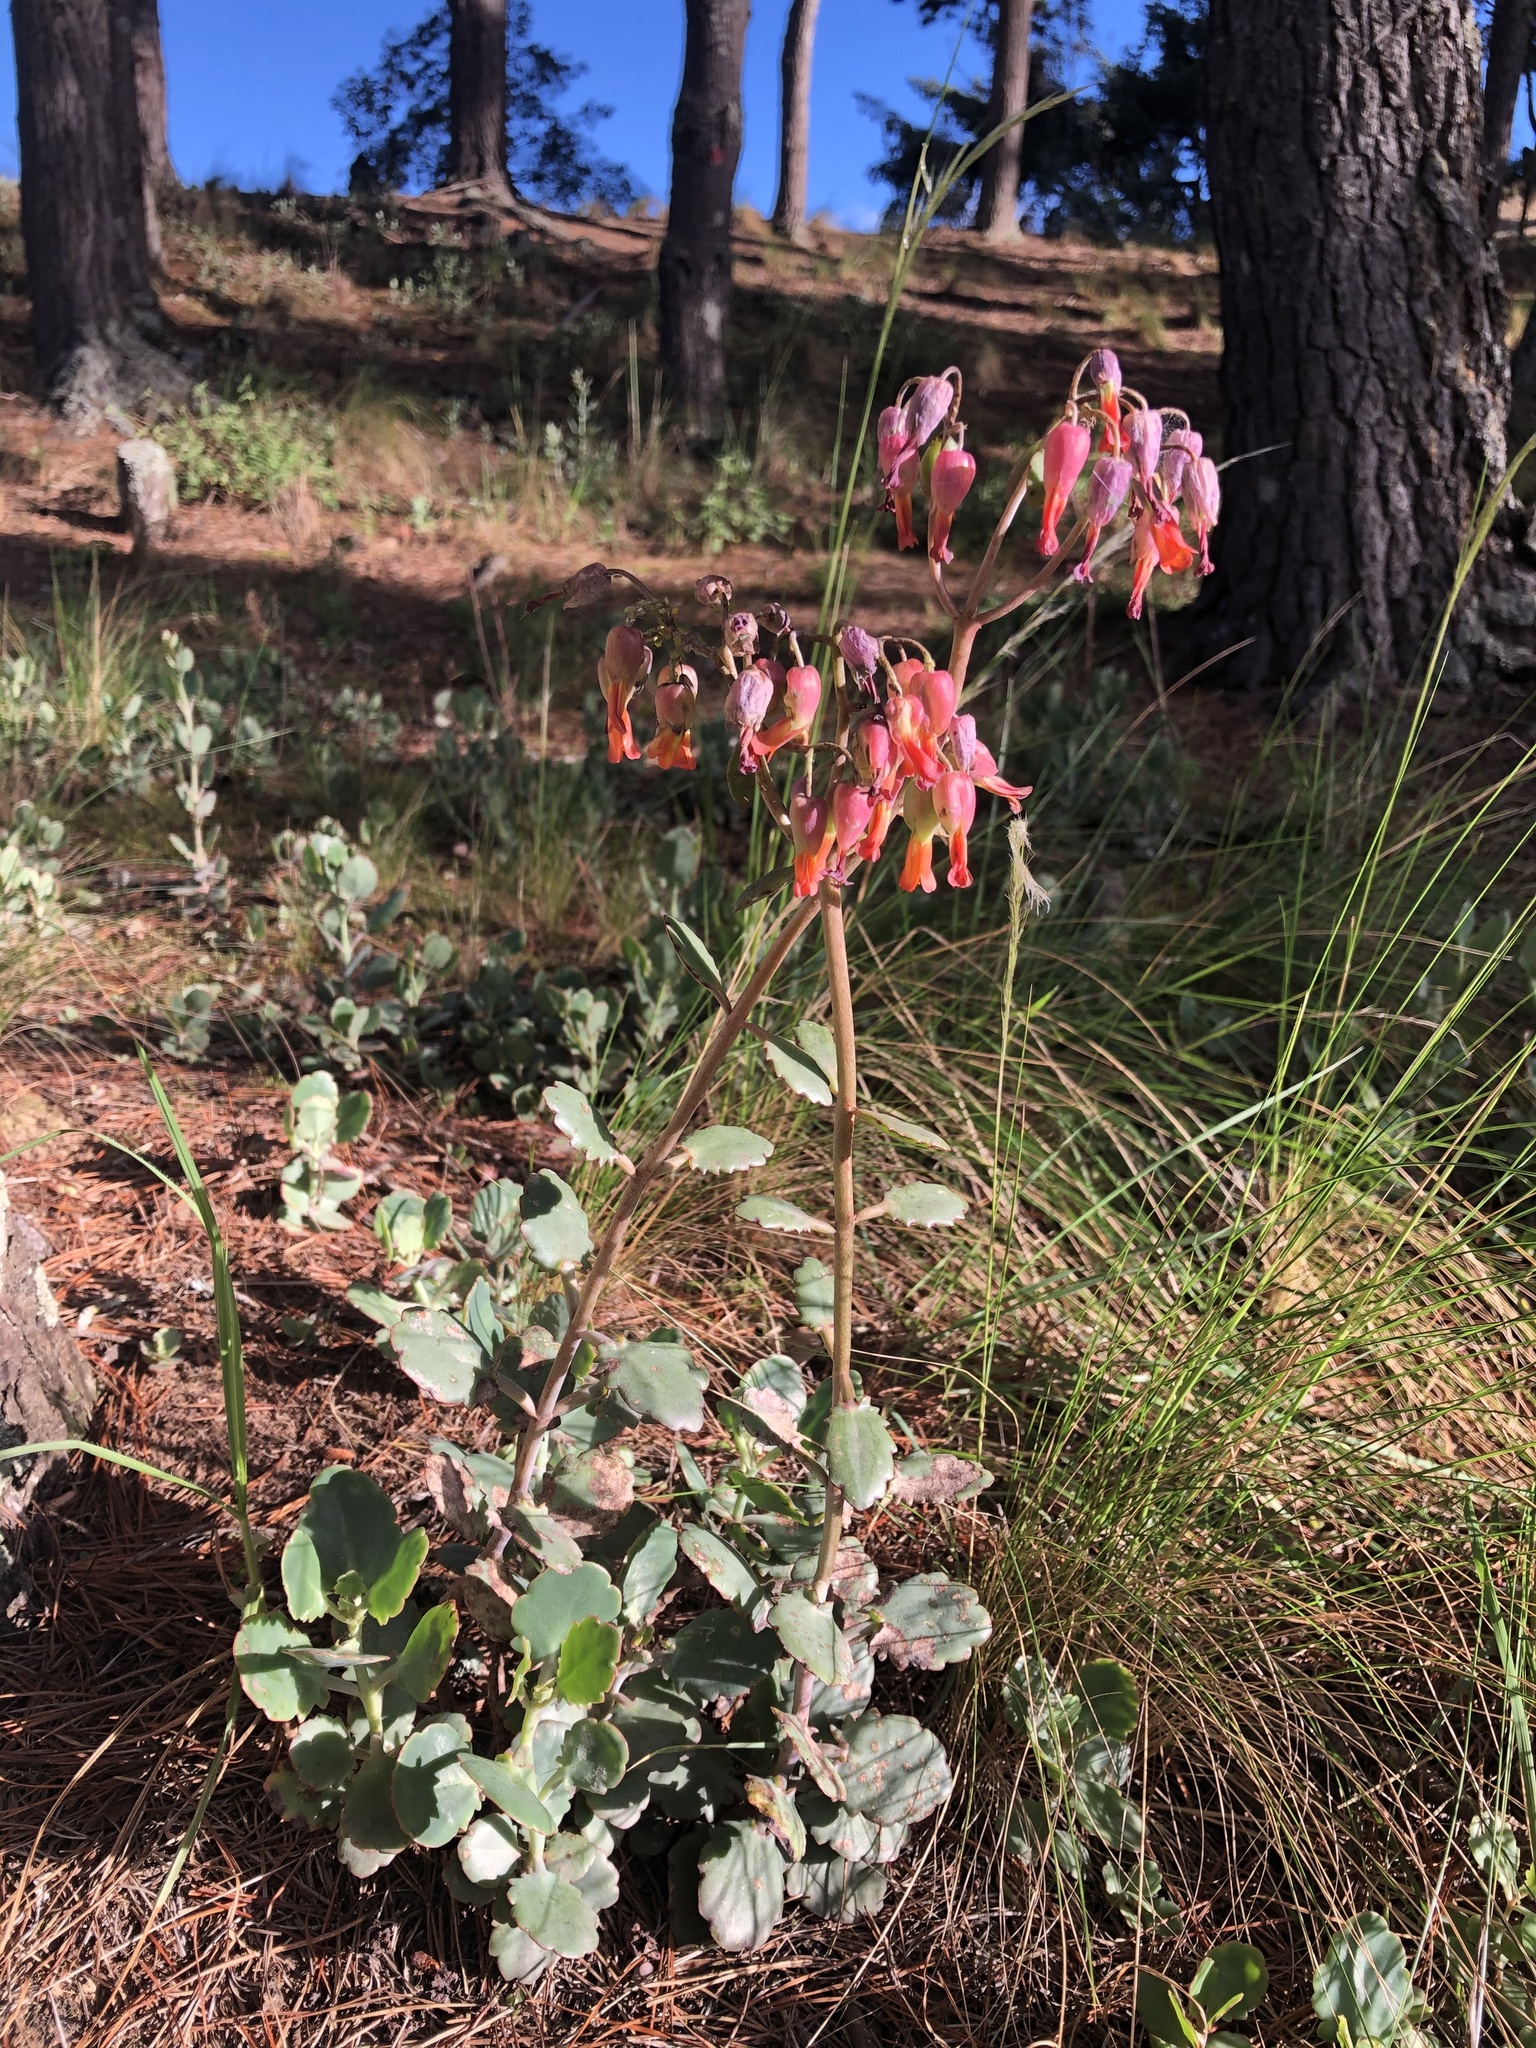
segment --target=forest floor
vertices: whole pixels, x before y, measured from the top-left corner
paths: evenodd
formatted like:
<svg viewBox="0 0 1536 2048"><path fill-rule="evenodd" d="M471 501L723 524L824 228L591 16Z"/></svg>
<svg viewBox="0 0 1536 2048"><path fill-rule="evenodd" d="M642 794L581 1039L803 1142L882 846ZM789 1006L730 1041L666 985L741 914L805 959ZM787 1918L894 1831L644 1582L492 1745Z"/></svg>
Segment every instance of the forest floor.
<svg viewBox="0 0 1536 2048"><path fill-rule="evenodd" d="M149 1045L212 1191L245 1311L253 1502L280 1540L321 1463L362 1465L415 1514L436 1411L405 1391L344 1294L384 1270L366 1211L391 1186L452 1194L567 1156L535 1115L463 1075L434 1093L375 1061L354 1228L295 1236L276 1220L283 1112L317 963L295 934L273 834L332 816L371 834L383 888L407 885L413 929L447 931L468 966L515 924L532 963L622 984L621 941L649 912L640 873L682 811L664 797L577 786L591 721L593 628L519 603L598 557L685 601L702 568L811 614L884 300L890 240L819 230L805 252L738 223L732 441L711 465L681 459L655 395L650 334L655 223L575 220L493 240L445 200L384 209L191 193L170 237L167 318L227 407L198 407L158 430L204 488L153 565L135 563L116 519L115 433L71 438L31 400L15 211L0 219L0 779L63 821L60 930L0 939L0 1147L12 1202L48 1234L50 1283L100 1382L93 1437L216 1488L225 1476L220 1381L204 1241L136 1154L174 1170L135 1052ZM1269 733L1268 708L1174 687L1150 649L1101 625L1094 662L1074 621L1048 643L1026 705L1005 679L988 702L1052 804L1035 833L1064 909L1030 956L1041 1021L1017 1085L1042 1133L1041 1190L1020 1242L1069 1246L1102 1283L1097 1306L1021 1293L1002 1346L1017 1383L990 1426L1040 1463L1009 1509L951 1518L931 1540L989 1574L1004 1603L989 1683L1027 1630L1124 1654L1154 1692L1143 1792L1163 1870L1186 1904L1173 1970L1239 1931L1271 1956L1266 2042L1307 2036L1318 1926L1366 1905L1430 1896L1444 1688L1463 1681L1477 1620L1460 1551L1414 1664L1414 1606L1381 1543L1407 1518L1427 1550L1444 1517L1427 1466L1469 1461L1511 1488L1529 1479L1527 1226L1488 1180L1414 1213L1389 1315L1364 1274L1398 1255L1384 1191L1323 1199L1298 1250L1300 1166L1327 1179L1318 1147L1242 1169L1271 1206L1230 1225L1257 1264L1255 1337L1226 1294L1167 1302L1130 1247L1230 1199L1219 1146L1171 1169L1163 1156L1248 1085L1235 1037L1274 1043L1278 942L1253 937L1270 833L1331 747L1342 794L1316 811L1330 859L1325 925L1392 794L1388 734ZM267 1724L242 1718L186 1875L167 1907L154 1900L220 1737L232 1616L210 1517L138 1477L77 1461L37 1506L25 1559L34 1588L0 1654L0 2041L22 2047L516 2042L974 2048L1124 2035L1142 1940L1003 1855L995 1827L1000 1723L981 1692L943 1694L933 1711L981 1734L951 1814L897 1871L887 1918L839 1928L792 1916L749 1958L672 1945L661 1874L636 1858L598 1955L510 2005L475 1924L410 1857L362 1885L338 1870L331 1841L279 1823L261 1789L277 1751ZM885 385L957 362L987 496L1093 346L1116 347L1130 381L1216 437L1216 274L1208 254L1028 241L1002 255L934 233L896 323ZM1303 1377L1349 1459L1255 1439L1213 1394L1184 1386L1189 1445L1244 1488L1246 1527L1222 1523L1202 1469L1157 1541L1105 1536L1065 1470L1156 1468L1138 1515L1184 1451L1113 1433L1194 1357L1224 1389L1229 1344L1275 1387ZM163 757L124 795L125 696L163 696L162 626L174 628L267 735L218 787L231 907L189 906L168 834L180 822ZM972 1398L968 1345L996 1278L979 1237L950 1274L915 1252L886 1253L861 1299L862 1364L919 1436L948 1437ZM887 984L876 1050L962 1076L973 1131L992 1117L1002 869L989 904L932 934L946 967ZM794 1261L724 1250L728 1205L628 1272L635 1314L656 1303L738 1361ZM457 813L433 763L462 718L438 693L482 682L539 798L539 833L496 840L483 787ZM896 553L861 493L848 611L888 631L929 634L939 622L921 563ZM1485 760L1479 726L1438 721L1401 858L1442 861ZM1519 977L1523 787L1479 817L1477 913L1515 909L1487 957ZM271 1041L179 1039L174 1006L192 985L215 989L219 1018L276 1006ZM1226 800L1243 784L1254 868L1217 883ZM1178 832L1211 877L1173 909L1156 862ZM1354 1839L1344 1818L1391 1726L1395 1776ZM1423 1476L1411 1510L1383 1507L1375 1433ZM1221 1669L1237 1694L1275 1700L1273 1741L1223 1721ZM1071 1375L1112 1325L1115 1390L1076 1400ZM1137 1631L1201 1614L1167 1683ZM1104 1193L1130 1156L1158 1161L1150 1212ZM1252 1571L1252 1611L1221 1635L1237 1557ZM912 934L869 918L871 977ZM746 867L730 820L707 826L727 870ZM1497 1779L1499 1739L1480 1727L1475 1768ZM1439 897L1423 911L1425 959L1440 959ZM1517 752L1531 740L1527 708L1500 707ZM38 726L38 677L70 734ZM550 812L540 762L566 773ZM818 1171L786 1138L786 1173ZM1293 1604L1284 1572L1317 1569ZM1487 1027L1503 1048L1514 996ZM469 572L498 556L477 604Z"/></svg>

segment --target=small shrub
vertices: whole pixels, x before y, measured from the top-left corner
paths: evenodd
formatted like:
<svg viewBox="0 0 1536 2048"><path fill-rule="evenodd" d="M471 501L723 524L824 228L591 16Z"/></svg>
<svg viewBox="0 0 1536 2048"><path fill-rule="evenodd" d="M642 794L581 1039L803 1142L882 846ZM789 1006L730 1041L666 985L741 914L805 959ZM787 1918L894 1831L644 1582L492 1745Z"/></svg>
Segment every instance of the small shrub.
<svg viewBox="0 0 1536 2048"><path fill-rule="evenodd" d="M185 502L209 498L269 510L282 494L303 480L323 496L331 485L334 427L313 407L259 393L250 377L243 379L233 402L216 400L201 384L195 390L191 409L152 429L176 464L179 494Z"/></svg>
<svg viewBox="0 0 1536 2048"><path fill-rule="evenodd" d="M371 1112L371 1097L363 1090L341 1096L331 1074L319 1072L306 1076L293 1088L284 1128L294 1154L283 1170L280 1183L281 1219L286 1229L335 1231L349 1228L351 1221L340 1208L362 1188L361 1176L337 1167L332 1147L353 1143L366 1128Z"/></svg>

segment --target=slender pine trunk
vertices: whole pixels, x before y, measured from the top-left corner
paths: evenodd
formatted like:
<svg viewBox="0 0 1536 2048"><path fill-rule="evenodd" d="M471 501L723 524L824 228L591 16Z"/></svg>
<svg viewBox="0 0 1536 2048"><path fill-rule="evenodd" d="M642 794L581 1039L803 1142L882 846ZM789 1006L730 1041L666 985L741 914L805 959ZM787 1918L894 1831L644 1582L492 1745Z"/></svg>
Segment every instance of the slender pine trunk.
<svg viewBox="0 0 1536 2048"><path fill-rule="evenodd" d="M507 0L449 0L449 126L448 183L471 182L483 185L496 196L511 195L506 166Z"/></svg>
<svg viewBox="0 0 1536 2048"><path fill-rule="evenodd" d="M663 370L689 436L701 445L720 441L726 430L726 338L731 288L731 234L733 189L742 136L742 64L750 0L686 0L686 37L683 75L672 128L672 176L668 220L658 265L660 352Z"/></svg>
<svg viewBox="0 0 1536 2048"><path fill-rule="evenodd" d="M1223 680L1277 681L1295 673L1324 637L1323 666L1397 683L1408 676L1445 601L1476 496L1503 464L1508 381L1502 288L1482 223L1483 176L1479 44L1471 0L1288 0L1285 8L1212 0L1208 57L1208 162L1221 275L1224 502L1211 589L1187 625L1202 656L1247 638L1252 644L1221 670Z"/></svg>
<svg viewBox="0 0 1536 2048"><path fill-rule="evenodd" d="M811 74L819 0L792 0L784 37L781 61L781 107L779 184L772 220L774 230L792 242L801 243L806 236Z"/></svg>
<svg viewBox="0 0 1536 2048"><path fill-rule="evenodd" d="M987 117L989 130L1022 113L1027 104L1033 0L1000 0L991 91ZM977 230L987 241L1006 242L1017 239L1024 125L1017 121L982 160Z"/></svg>

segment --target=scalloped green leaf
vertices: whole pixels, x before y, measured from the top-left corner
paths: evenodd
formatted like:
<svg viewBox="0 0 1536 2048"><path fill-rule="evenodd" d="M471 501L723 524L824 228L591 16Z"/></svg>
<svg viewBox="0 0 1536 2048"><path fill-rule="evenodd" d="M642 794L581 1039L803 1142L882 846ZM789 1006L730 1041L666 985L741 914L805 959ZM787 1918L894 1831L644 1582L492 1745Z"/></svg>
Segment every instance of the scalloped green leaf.
<svg viewBox="0 0 1536 2048"><path fill-rule="evenodd" d="M420 1704L429 1699L447 1670L458 1631L458 1615L454 1605L450 1601L430 1608L414 1626L404 1648L386 1673L388 1681L397 1684Z"/></svg>
<svg viewBox="0 0 1536 2048"><path fill-rule="evenodd" d="M745 1952L762 1945L783 1915L785 1866L783 1856L765 1827L754 1821L730 1820L714 1828L699 1857L698 1906L719 1947L728 1952Z"/></svg>
<svg viewBox="0 0 1536 2048"><path fill-rule="evenodd" d="M610 1623L589 1615L573 1625L561 1645L557 1671L557 1690L560 1698L570 1704L591 1707L604 1699L614 1682L622 1644L621 1631Z"/></svg>
<svg viewBox="0 0 1536 2048"><path fill-rule="evenodd" d="M662 920L669 940L682 966L713 997L723 1005L728 1001L721 971L702 939L681 920L666 914Z"/></svg>
<svg viewBox="0 0 1536 2048"><path fill-rule="evenodd" d="M574 1959L592 1953L599 1943L598 1917L574 1885L548 1870L514 1878L507 1889L516 1923L534 1941L555 1954Z"/></svg>
<svg viewBox="0 0 1536 2048"><path fill-rule="evenodd" d="M830 1107L834 1099L833 1088L821 1067L803 1051L777 1035L769 1035L762 1041L764 1056L771 1070L797 1095L819 1106Z"/></svg>
<svg viewBox="0 0 1536 2048"><path fill-rule="evenodd" d="M591 1253L592 1244L587 1216L573 1190L557 1174L543 1168L525 1184L520 1200L521 1233L536 1261L547 1270L563 1270L579 1264Z"/></svg>
<svg viewBox="0 0 1536 2048"><path fill-rule="evenodd" d="M294 1650L309 1651L309 1640L281 1614L263 1614L246 1621L234 1639L234 1658L243 1690L255 1706L270 1719L280 1722L297 1720L325 1704L331 1689L325 1672L307 1658L291 1654Z"/></svg>
<svg viewBox="0 0 1536 2048"><path fill-rule="evenodd" d="M354 1876L365 1877L375 1873L409 1845L410 1838L400 1826L390 1794L396 1760L383 1750L371 1751L347 1788L338 1833L338 1859Z"/></svg>
<svg viewBox="0 0 1536 2048"><path fill-rule="evenodd" d="M686 1522L678 1533L679 1546L686 1557L699 1570L716 1592L733 1605L749 1611L763 1597L756 1575L734 1547L713 1532Z"/></svg>
<svg viewBox="0 0 1536 2048"><path fill-rule="evenodd" d="M391 1788L395 1814L403 1830L422 1847L440 1847L457 1837L470 1822L480 1803L480 1790L458 1762L467 1744L467 1730L457 1717L430 1721L415 1729L398 1752Z"/></svg>
<svg viewBox="0 0 1536 2048"><path fill-rule="evenodd" d="M867 1712L849 1724L845 1731L849 1754L839 1769L844 1787L843 1802L850 1812L863 1813L884 1826L911 1825L927 1817L948 1799L953 1780L939 1737L910 1717Z"/></svg>
<svg viewBox="0 0 1536 2048"><path fill-rule="evenodd" d="M459 1865L466 1877L477 1886L494 1886L511 1873L522 1857L523 1845L516 1823L498 1810L475 1819L459 1839L456 1852Z"/></svg>
<svg viewBox="0 0 1536 2048"><path fill-rule="evenodd" d="M955 1149L952 1142L930 1127L878 1104L862 1103L859 1109L860 1116L876 1123L904 1141L934 1152L949 1152Z"/></svg>
<svg viewBox="0 0 1536 2048"><path fill-rule="evenodd" d="M676 1690L692 1701L740 1697L769 1672L780 1650L772 1631L755 1632L749 1618L737 1608L712 1609L693 1618L678 1630L666 1667L668 1679Z"/></svg>
<svg viewBox="0 0 1536 2048"><path fill-rule="evenodd" d="M443 1310L419 1308L407 1310L388 1331L389 1342L404 1372L422 1392L445 1405L467 1405L487 1367L486 1357L477 1341L461 1323Z"/></svg>
<svg viewBox="0 0 1536 2048"><path fill-rule="evenodd" d="M831 1328L834 1312L834 1278L829 1268L817 1257L807 1257L797 1268L793 1276L798 1311L802 1326L818 1332Z"/></svg>
<svg viewBox="0 0 1536 2048"><path fill-rule="evenodd" d="M936 1183L913 1182L889 1189L885 1197L885 1210L896 1221L908 1226L927 1229L951 1227L966 1215L968 1205L962 1196Z"/></svg>
<svg viewBox="0 0 1536 2048"><path fill-rule="evenodd" d="M622 1576L622 1610L625 1618L637 1627L648 1621L675 1574L678 1554L677 1531L667 1522L656 1522L629 1553Z"/></svg>
<svg viewBox="0 0 1536 2048"><path fill-rule="evenodd" d="M851 1675L852 1661L830 1605L816 1602L805 1593L790 1592L773 1603L772 1623L789 1655L812 1672L823 1684L831 1685Z"/></svg>
<svg viewBox="0 0 1536 2048"><path fill-rule="evenodd" d="M460 1757L461 1766L492 1803L521 1826L545 1834L554 1832L557 1821L530 1785L503 1760L482 1758L466 1750Z"/></svg>
<svg viewBox="0 0 1536 2048"><path fill-rule="evenodd" d="M336 1114L336 1143L343 1145L355 1142L366 1129L371 1115L372 1101L367 1091L355 1091L340 1097Z"/></svg>
<svg viewBox="0 0 1536 2048"><path fill-rule="evenodd" d="M816 1917L847 1925L878 1911L883 1903L888 1877L884 1866L851 1863L826 1849L814 1849L790 1874L790 1889Z"/></svg>
<svg viewBox="0 0 1536 2048"><path fill-rule="evenodd" d="M623 1344L610 1383L636 1413L677 1431L696 1432L704 1426L703 1390L694 1375L690 1352L682 1345L649 1340Z"/></svg>
<svg viewBox="0 0 1536 2048"><path fill-rule="evenodd" d="M345 1724L331 1715L313 1714L296 1729L289 1742L289 1756L295 1771L304 1784L318 1790L331 1790L343 1786L350 1777L356 1760L352 1740Z"/></svg>
<svg viewBox="0 0 1536 2048"><path fill-rule="evenodd" d="M834 1408L828 1420L826 1442L828 1472L833 1482L842 1489L850 1505L860 1510L874 1506L883 1496L894 1474L894 1446L883 1419L867 1402L853 1408Z"/></svg>
<svg viewBox="0 0 1536 2048"><path fill-rule="evenodd" d="M565 1735L561 1752L561 1768L570 1785L584 1792L608 1793L623 1780L629 1764L629 1749L622 1732L609 1721L588 1719L573 1724Z"/></svg>
<svg viewBox="0 0 1536 2048"><path fill-rule="evenodd" d="M1084 1733L1094 1732L1114 1742L1125 1742L1138 1727L1140 1710L1135 1680L1125 1666L1113 1660L1103 1659L1086 1662L1077 1672L1074 1687L1078 1702L1074 1724Z"/></svg>
<svg viewBox="0 0 1536 2048"><path fill-rule="evenodd" d="M571 1629L579 1622L589 1618L611 1623L620 1610L620 1592L601 1565L588 1561L569 1573L544 1570L512 1606L513 1627L527 1644L532 1662L537 1663L557 1654Z"/></svg>
<svg viewBox="0 0 1536 2048"><path fill-rule="evenodd" d="M900 1583L882 1604L881 1625L870 1646L876 1656L884 1656L898 1669L936 1670L965 1660L991 1636L991 1620L972 1588L938 1574L922 1574Z"/></svg>
<svg viewBox="0 0 1536 2048"><path fill-rule="evenodd" d="M578 1151L598 1164L614 1164L624 1156L614 1140L606 1122L581 1091L564 1082L548 1085L543 1092L543 1101L557 1127Z"/></svg>
<svg viewBox="0 0 1536 2048"><path fill-rule="evenodd" d="M1231 1940L1215 1946L1200 1963L1190 1984L1190 1993L1210 2023L1232 2021L1249 2016L1267 1995L1269 1975L1265 1958L1254 1946Z"/></svg>
<svg viewBox="0 0 1536 2048"><path fill-rule="evenodd" d="M366 1609L375 1621L386 1622L400 1613L414 1588L429 1547L429 1536L423 1527L403 1535L391 1564L369 1587Z"/></svg>
<svg viewBox="0 0 1536 2048"><path fill-rule="evenodd" d="M1378 1913L1364 1912L1355 1916L1336 1932L1314 1976L1313 2003L1326 2041L1338 2040L1341 2021L1347 2024L1352 2041L1391 2043L1406 2021L1415 1996L1403 1943Z"/></svg>
<svg viewBox="0 0 1536 2048"><path fill-rule="evenodd" d="M711 1174L744 1172L760 1167L771 1157L775 1148L771 1141L743 1127L717 1125L695 1130L680 1141L680 1148L696 1171Z"/></svg>
<svg viewBox="0 0 1536 2048"><path fill-rule="evenodd" d="M735 1212L738 1219L755 1224L765 1229L798 1234L829 1235L832 1231L832 1224L813 1216L785 1198L761 1195L749 1195L742 1200Z"/></svg>
<svg viewBox="0 0 1536 2048"><path fill-rule="evenodd" d="M832 1032L825 1024L809 1019L803 1019L796 1028L796 1036L800 1045L821 1071L830 1085L835 1089L837 1078L837 1062L835 1038Z"/></svg>
<svg viewBox="0 0 1536 2048"><path fill-rule="evenodd" d="M349 1571L357 1574L365 1588L382 1579L394 1564L402 1537L393 1506L381 1487L366 1474L339 1464L323 1469L311 1483L308 1500L294 1529L303 1530L312 1544L324 1587L329 1591Z"/></svg>

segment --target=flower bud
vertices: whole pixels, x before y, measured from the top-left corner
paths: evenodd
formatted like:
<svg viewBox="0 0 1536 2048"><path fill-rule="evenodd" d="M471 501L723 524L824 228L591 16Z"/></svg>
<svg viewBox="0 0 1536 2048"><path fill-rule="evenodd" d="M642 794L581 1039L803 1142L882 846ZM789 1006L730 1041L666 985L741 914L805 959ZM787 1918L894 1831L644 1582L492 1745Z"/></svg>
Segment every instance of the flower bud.
<svg viewBox="0 0 1536 2048"><path fill-rule="evenodd" d="M792 721L802 735L808 733L819 709L822 695L822 682L818 670L812 665L789 668L783 686L786 719Z"/></svg>
<svg viewBox="0 0 1536 2048"><path fill-rule="evenodd" d="M839 652L850 670L857 676L872 676L879 660L880 643L870 632L855 624L849 624L840 630L837 642Z"/></svg>
<svg viewBox="0 0 1536 2048"><path fill-rule="evenodd" d="M632 690L651 670L652 652L637 628L629 625L619 625L612 628L606 637L603 663L609 683L615 687Z"/></svg>
<svg viewBox="0 0 1536 2048"><path fill-rule="evenodd" d="M927 713L929 724L934 735L941 736L948 731L953 718L958 692L953 676L946 669L925 670L917 680L917 692Z"/></svg>
<svg viewBox="0 0 1536 2048"><path fill-rule="evenodd" d="M1209 552L1209 535L1219 518L1221 497L1219 477L1215 463L1209 458L1199 455L1189 465L1184 478L1184 499L1193 520L1200 547L1199 573L1203 576L1213 572Z"/></svg>
<svg viewBox="0 0 1536 2048"><path fill-rule="evenodd" d="M789 815L794 854L795 877L793 891L796 897L807 897L815 894L832 847L831 807L826 800L813 795L802 780L796 783L789 802Z"/></svg>
<svg viewBox="0 0 1536 2048"><path fill-rule="evenodd" d="M1089 356L1086 368L1087 374L1099 394L1100 401L1108 410L1107 401L1112 398L1117 399L1122 387L1121 367L1114 352L1108 349L1097 349Z"/></svg>
<svg viewBox="0 0 1536 2048"><path fill-rule="evenodd" d="M750 659L755 652L758 640L758 621L750 611L739 611L726 618L724 629L724 645L732 655Z"/></svg>
<svg viewBox="0 0 1536 2048"><path fill-rule="evenodd" d="M953 519L974 481L976 470L975 458L960 448L944 448L938 453L933 462L928 483L930 500L929 545L930 558L943 563L953 559L948 543Z"/></svg>
<svg viewBox="0 0 1536 2048"><path fill-rule="evenodd" d="M1180 494L1188 464L1200 456L1203 444L1201 434L1189 428L1177 428L1165 439L1158 465L1158 479L1169 504L1176 502Z"/></svg>
<svg viewBox="0 0 1536 2048"><path fill-rule="evenodd" d="M768 604L759 615L759 622L764 632L773 637L781 636L789 631L791 626L791 618L783 604L775 601Z"/></svg>
<svg viewBox="0 0 1536 2048"><path fill-rule="evenodd" d="M722 575L707 574L697 579L695 586L695 595L700 603L712 606L718 605L723 611L730 606L734 593L731 581Z"/></svg>
<svg viewBox="0 0 1536 2048"><path fill-rule="evenodd" d="M867 832L875 800L871 791L848 782L838 782L832 790L832 812L835 840L839 852L845 859L857 849Z"/></svg>
<svg viewBox="0 0 1536 2048"><path fill-rule="evenodd" d="M1127 439L1135 476L1144 490L1149 492L1152 488L1161 450L1162 434L1162 415L1147 408L1137 408L1128 418Z"/></svg>
<svg viewBox="0 0 1536 2048"><path fill-rule="evenodd" d="M1102 455L1096 461L1090 477L1087 506L1088 532L1083 556L1072 572L1074 580L1082 584L1092 583L1091 561L1100 536L1123 504L1132 480L1132 465L1122 457Z"/></svg>
<svg viewBox="0 0 1536 2048"><path fill-rule="evenodd" d="M921 450L949 416L954 405L955 391L948 378L930 376L918 380L907 402L907 440L909 445Z"/></svg>
<svg viewBox="0 0 1536 2048"><path fill-rule="evenodd" d="M1045 498L1038 544L1040 554L1048 558L1058 552L1057 526L1090 453L1091 433L1084 423L1063 418L1045 434L1042 451Z"/></svg>
<svg viewBox="0 0 1536 2048"><path fill-rule="evenodd" d="M690 725L697 704L698 682L696 673L690 665L680 663L661 672L653 693L654 707L658 720L677 731Z"/></svg>
<svg viewBox="0 0 1536 2048"><path fill-rule="evenodd" d="M849 750L860 782L873 786L881 785L889 778L895 759L895 748L889 728L883 718L873 717L860 721L849 735Z"/></svg>

